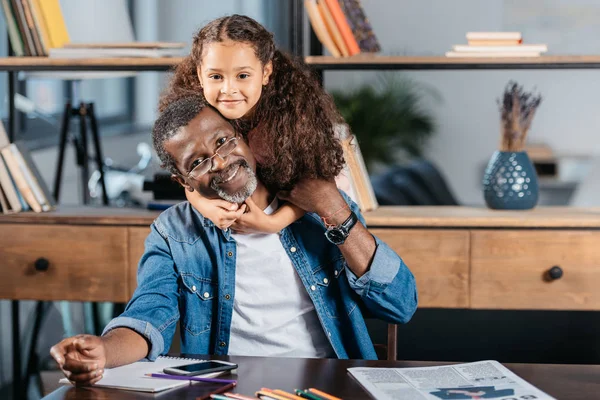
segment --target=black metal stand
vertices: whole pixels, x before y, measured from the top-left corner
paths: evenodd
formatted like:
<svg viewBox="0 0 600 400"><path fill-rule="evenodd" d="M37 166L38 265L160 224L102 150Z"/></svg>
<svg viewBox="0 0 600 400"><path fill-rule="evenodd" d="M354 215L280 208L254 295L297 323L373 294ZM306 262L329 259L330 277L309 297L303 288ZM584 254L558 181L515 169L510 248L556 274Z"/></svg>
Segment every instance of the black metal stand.
<svg viewBox="0 0 600 400"><path fill-rule="evenodd" d="M59 149L53 195L58 204L62 178L64 158L64 153L69 139L68 135L70 119L74 117L79 119L80 131L79 136L73 136L72 139L76 154L76 160L77 164L80 169L82 190L82 204L89 204L89 192L87 187L89 178L89 163L87 127L87 118L89 118L90 130L91 133L97 166L100 173L100 182L102 189L102 198L104 206L109 204L106 188L102 153L93 103L85 103L81 102L78 108L74 109L69 101L65 106L60 134Z"/></svg>

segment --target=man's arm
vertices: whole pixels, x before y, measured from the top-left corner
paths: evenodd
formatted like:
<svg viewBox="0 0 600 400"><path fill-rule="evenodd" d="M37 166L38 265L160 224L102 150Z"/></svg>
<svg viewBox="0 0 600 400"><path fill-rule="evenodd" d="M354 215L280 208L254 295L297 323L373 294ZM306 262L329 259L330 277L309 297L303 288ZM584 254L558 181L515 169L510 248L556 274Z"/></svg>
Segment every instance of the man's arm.
<svg viewBox="0 0 600 400"><path fill-rule="evenodd" d="M80 335L64 339L50 349L50 353L68 379L77 385L92 385L101 379L105 368L112 368L132 363L141 359L147 355L149 346L146 340L136 332L126 328L119 328L111 331L102 337L90 335Z"/></svg>
<svg viewBox="0 0 600 400"><path fill-rule="evenodd" d="M291 192L281 193L280 196L306 210L317 214L329 224L338 225L347 219L352 209L359 219L350 232L344 243L338 246L348 266L346 275L353 290L360 295L366 307L374 316L393 323L405 323L413 316L417 306L417 293L414 277L397 253L383 242L369 233L357 205L350 200L346 201L333 182L321 180L306 180L299 183Z"/></svg>
<svg viewBox="0 0 600 400"><path fill-rule="evenodd" d="M146 248L138 269L138 286L124 313L110 322L106 327L102 337L90 335L80 335L65 339L52 347L51 354L63 371L67 378L76 383L86 385L95 383L100 379L104 369L124 365L146 358L153 360L159 355L165 352L165 343L170 344L179 318L178 301L179 297L177 275L174 269L174 262L165 238L154 223L151 228L151 232L145 243Z"/></svg>

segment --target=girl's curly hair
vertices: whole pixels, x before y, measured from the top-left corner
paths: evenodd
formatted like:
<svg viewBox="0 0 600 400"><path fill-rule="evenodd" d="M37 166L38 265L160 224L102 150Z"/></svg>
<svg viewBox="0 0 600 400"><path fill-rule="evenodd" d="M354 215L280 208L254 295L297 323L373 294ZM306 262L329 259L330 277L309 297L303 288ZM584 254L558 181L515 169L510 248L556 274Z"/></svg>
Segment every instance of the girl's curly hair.
<svg viewBox="0 0 600 400"><path fill-rule="evenodd" d="M251 148L260 150L261 159L258 172L263 183L273 190L290 190L301 178L314 178L331 179L338 175L344 165L343 150L335 132L337 125L343 123L343 119L337 110L332 98L321 86L318 80L305 64L276 49L272 34L252 18L240 15L233 15L213 20L194 35L191 53L175 70L168 87L162 95L159 104L160 112L176 99L203 92L196 70L201 63L205 46L211 43L229 40L251 44L263 66L272 60L273 72L268 83L264 88L251 119L232 121L243 134L253 131L249 138Z"/></svg>

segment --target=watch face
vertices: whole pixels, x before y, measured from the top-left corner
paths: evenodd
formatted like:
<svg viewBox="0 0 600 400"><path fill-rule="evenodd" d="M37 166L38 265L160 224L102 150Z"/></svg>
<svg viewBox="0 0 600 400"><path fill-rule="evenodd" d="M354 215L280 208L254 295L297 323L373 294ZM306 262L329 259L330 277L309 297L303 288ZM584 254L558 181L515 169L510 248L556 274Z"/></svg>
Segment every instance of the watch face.
<svg viewBox="0 0 600 400"><path fill-rule="evenodd" d="M329 240L330 241L335 244L339 244L344 242L347 236L343 229L338 228L334 228L327 231L326 232L326 236Z"/></svg>

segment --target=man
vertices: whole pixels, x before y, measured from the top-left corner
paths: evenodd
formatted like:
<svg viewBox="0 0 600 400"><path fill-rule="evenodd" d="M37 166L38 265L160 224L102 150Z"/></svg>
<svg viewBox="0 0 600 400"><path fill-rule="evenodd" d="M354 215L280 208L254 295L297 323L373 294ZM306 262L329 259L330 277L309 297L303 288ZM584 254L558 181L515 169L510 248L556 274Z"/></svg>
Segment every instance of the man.
<svg viewBox="0 0 600 400"><path fill-rule="evenodd" d="M124 313L110 322L101 337L86 335L65 339L51 349L51 353L71 381L81 384L93 384L101 378L103 369L123 365L145 358L152 360L168 351L178 321L180 321L182 352L192 354L224 354L307 357L377 358L362 315L364 309L379 318L395 323L406 323L416 310L417 298L414 277L397 254L367 231L356 205L340 193L333 182L313 180L301 184L284 197L307 211L306 215L277 234L239 235L216 227L185 202L164 211L152 225L138 271L138 286ZM277 207L277 200L255 176L256 163L245 141L222 116L198 97L188 97L172 103L159 117L153 129L154 146L163 164L186 190L198 190L204 197L246 203L251 211L273 212Z"/></svg>

